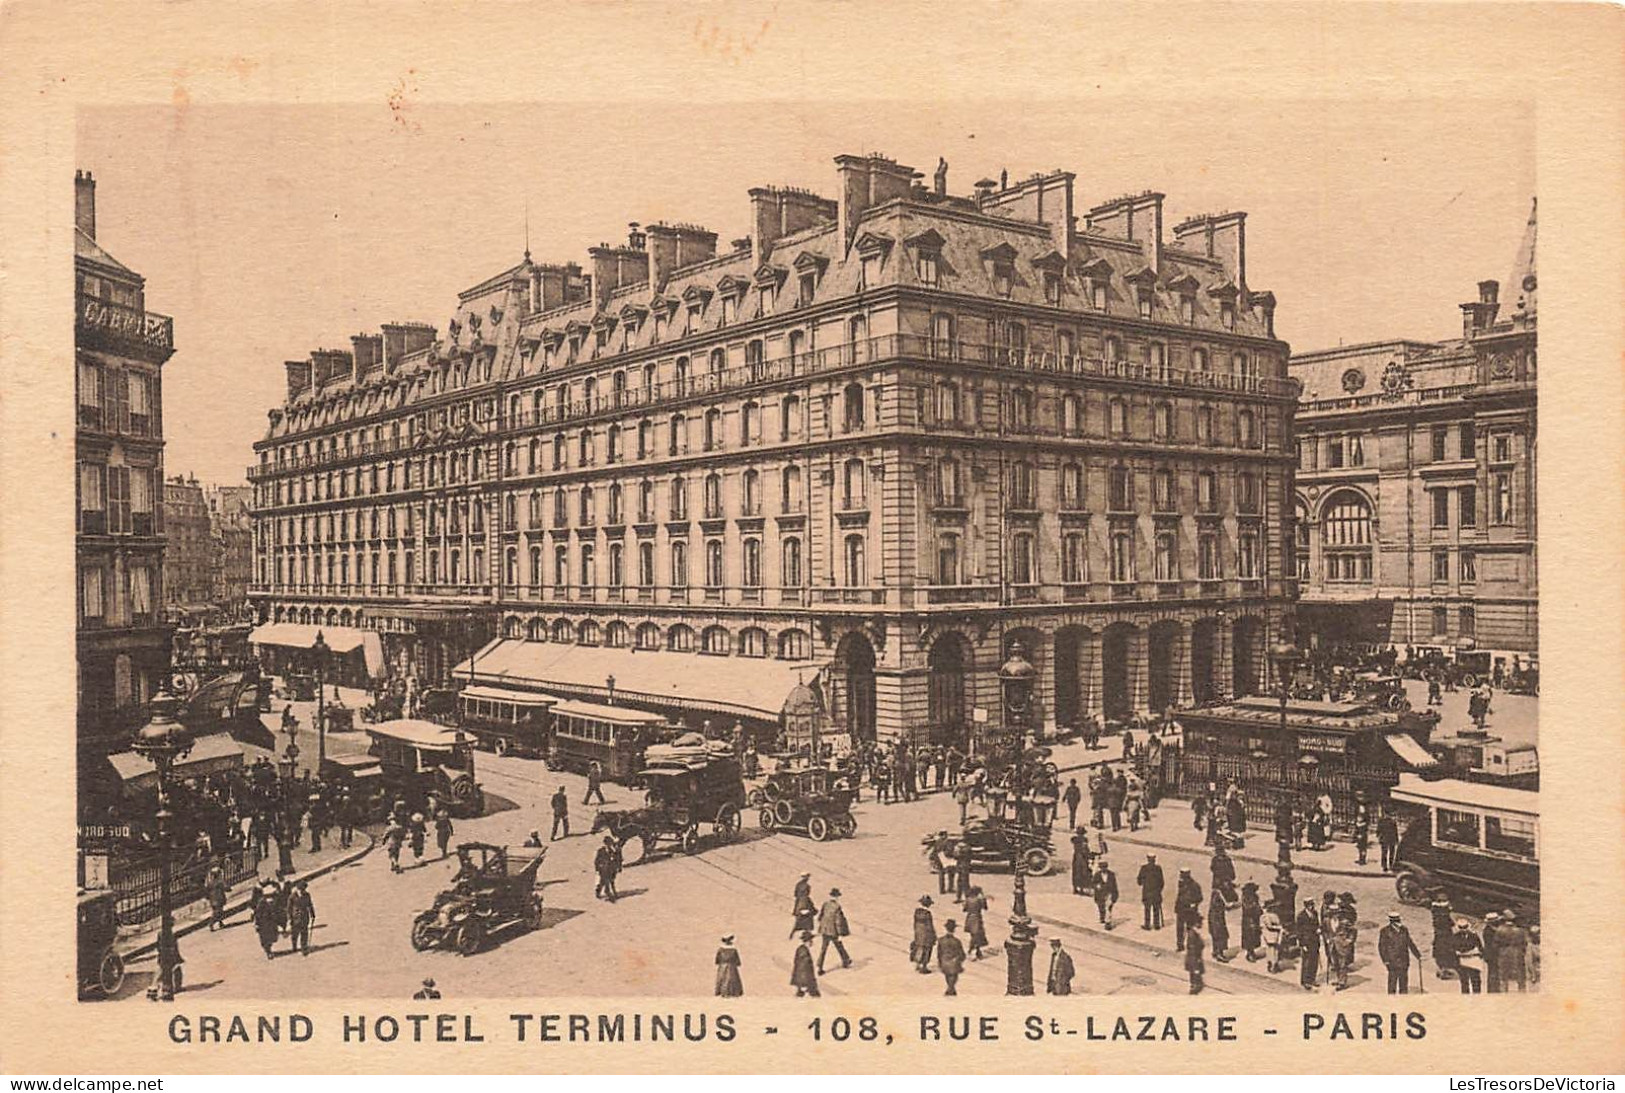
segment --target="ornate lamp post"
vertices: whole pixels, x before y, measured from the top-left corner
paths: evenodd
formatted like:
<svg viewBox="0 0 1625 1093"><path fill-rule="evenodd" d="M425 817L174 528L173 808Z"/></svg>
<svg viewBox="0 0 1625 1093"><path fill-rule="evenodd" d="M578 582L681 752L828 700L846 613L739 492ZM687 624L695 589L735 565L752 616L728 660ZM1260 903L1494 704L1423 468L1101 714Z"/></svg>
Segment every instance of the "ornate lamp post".
<svg viewBox="0 0 1625 1093"><path fill-rule="evenodd" d="M1032 695L1037 671L1026 657L1023 642L1017 641L1012 643L1009 657L999 670L1004 707L1006 732L1013 731L1018 755L1026 749L1026 736L1031 713Z"/></svg>
<svg viewBox="0 0 1625 1093"><path fill-rule="evenodd" d="M1280 708L1281 726L1284 734L1287 723L1287 709L1290 696L1292 677L1301 658L1299 649L1289 641L1282 641L1271 647L1270 656L1276 667L1280 696Z"/></svg>
<svg viewBox="0 0 1625 1093"><path fill-rule="evenodd" d="M316 691L317 695L318 775L325 763L325 738L326 730L325 707L325 666L330 649L322 633L318 628L312 647L316 659L317 679Z"/></svg>
<svg viewBox="0 0 1625 1093"><path fill-rule="evenodd" d="M1018 857L1016 862L1012 911L1009 920L1011 931L1005 946L1007 958L1007 996L1030 996L1034 994L1033 975L1033 963L1037 931L1027 913L1026 902L1025 865Z"/></svg>
<svg viewBox="0 0 1625 1093"><path fill-rule="evenodd" d="M159 692L150 702L151 719L133 735L132 749L152 762L156 770L158 790L156 821L159 855L160 909L161 916L158 942L159 984L148 996L173 1002L180 957L174 933L173 908L171 903L172 827L173 814L169 810L169 783L173 764L188 753L192 745L191 732L176 718L180 701L165 692Z"/></svg>

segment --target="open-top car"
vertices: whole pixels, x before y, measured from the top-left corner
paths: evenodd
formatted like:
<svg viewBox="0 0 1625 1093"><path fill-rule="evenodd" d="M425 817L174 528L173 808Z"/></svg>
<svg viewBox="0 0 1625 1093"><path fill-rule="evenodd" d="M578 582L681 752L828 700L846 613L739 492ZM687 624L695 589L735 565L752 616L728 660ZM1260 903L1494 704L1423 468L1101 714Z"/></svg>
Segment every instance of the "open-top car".
<svg viewBox="0 0 1625 1093"><path fill-rule="evenodd" d="M528 930L541 927L543 899L536 885L538 870L546 854L546 847L512 849L480 842L464 842L457 847L459 867L449 886L436 896L433 906L414 917L410 941L418 952L434 948L450 948L467 957L478 951L498 932L518 923Z"/></svg>
<svg viewBox="0 0 1625 1093"><path fill-rule="evenodd" d="M689 733L666 745L650 745L645 752L646 767L637 774L634 783L645 790L645 807L628 810L601 810L594 818L592 831L607 830L618 840L624 865L636 864L661 841L675 841L686 854L700 849L702 825L720 840L735 837L741 827L740 812L747 799L739 765L730 746Z"/></svg>
<svg viewBox="0 0 1625 1093"><path fill-rule="evenodd" d="M954 845L963 843L967 846L973 862L979 865L1000 864L1014 868L1018 861L1027 875L1045 875L1050 871L1053 860L1054 849L1048 828L1027 826L1007 820L991 818L970 820L952 841ZM927 853L937 841L937 836L928 835L921 842Z"/></svg>
<svg viewBox="0 0 1625 1093"><path fill-rule="evenodd" d="M752 803L759 807L759 824L766 831L780 830L804 832L815 841L824 841L831 837L850 837L856 833L858 823L850 810L855 794L842 775L819 767L774 771L762 787L752 792Z"/></svg>

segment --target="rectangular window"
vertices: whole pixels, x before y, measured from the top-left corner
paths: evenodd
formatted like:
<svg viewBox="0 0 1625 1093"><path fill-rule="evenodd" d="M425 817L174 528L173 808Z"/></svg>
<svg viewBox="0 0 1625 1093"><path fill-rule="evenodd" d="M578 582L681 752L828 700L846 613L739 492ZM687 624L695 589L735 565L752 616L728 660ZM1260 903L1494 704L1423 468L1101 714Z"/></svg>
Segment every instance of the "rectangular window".
<svg viewBox="0 0 1625 1093"><path fill-rule="evenodd" d="M82 615L88 619L99 619L104 615L103 594L103 569L97 565L85 569L82 574Z"/></svg>
<svg viewBox="0 0 1625 1093"><path fill-rule="evenodd" d="M1484 849L1533 860L1537 855L1535 822L1516 817L1487 815L1484 819Z"/></svg>
<svg viewBox="0 0 1625 1093"><path fill-rule="evenodd" d="M1492 486L1493 522L1497 524L1511 523L1513 519L1513 493L1512 476L1510 472L1501 472L1494 476Z"/></svg>
<svg viewBox="0 0 1625 1093"><path fill-rule="evenodd" d="M1432 527L1436 529L1447 528L1449 523L1449 491L1445 489L1435 489L1432 494Z"/></svg>
<svg viewBox="0 0 1625 1093"><path fill-rule="evenodd" d="M1444 583L1449 581L1449 552L1445 550L1433 550L1432 555L1432 580L1437 583Z"/></svg>
<svg viewBox="0 0 1625 1093"><path fill-rule="evenodd" d="M1448 432L1446 426L1433 426L1431 433L1431 459L1435 462L1443 461L1447 458L1446 454L1447 438Z"/></svg>
<svg viewBox="0 0 1625 1093"><path fill-rule="evenodd" d="M1475 423L1467 422L1460 425L1460 444L1459 451L1461 460L1476 460L1476 432Z"/></svg>
<svg viewBox="0 0 1625 1093"><path fill-rule="evenodd" d="M129 578L131 616L138 621L147 618L152 612L151 574L149 569L143 566L137 566L130 569Z"/></svg>
<svg viewBox="0 0 1625 1093"><path fill-rule="evenodd" d="M1348 437L1348 457L1349 465L1353 467L1364 466L1363 442L1358 434Z"/></svg>
<svg viewBox="0 0 1625 1093"><path fill-rule="evenodd" d="M1441 807L1436 812L1436 829L1435 838L1437 842L1477 848L1480 844L1480 833L1479 818L1477 814L1468 812L1461 812Z"/></svg>
<svg viewBox="0 0 1625 1093"><path fill-rule="evenodd" d="M798 283L798 306L806 306L811 304L814 298L816 285L816 276L810 272L801 276Z"/></svg>
<svg viewBox="0 0 1625 1093"><path fill-rule="evenodd" d="M1497 462L1510 462L1511 456L1510 434L1497 434L1493 439L1493 459Z"/></svg>
<svg viewBox="0 0 1625 1093"><path fill-rule="evenodd" d="M917 261L917 277L922 285L935 287L939 281L939 264L937 252L931 251L922 251L919 255Z"/></svg>
<svg viewBox="0 0 1625 1093"><path fill-rule="evenodd" d="M1464 638L1476 637L1476 608L1464 605L1459 610L1459 635Z"/></svg>
<svg viewBox="0 0 1625 1093"><path fill-rule="evenodd" d="M79 499L81 516L80 529L84 534L103 534L106 530L106 511L105 468L100 464L88 462L80 465Z"/></svg>
<svg viewBox="0 0 1625 1093"><path fill-rule="evenodd" d="M107 467L108 506L109 510L108 531L113 534L129 534L132 526L130 496L130 468L122 466Z"/></svg>
<svg viewBox="0 0 1625 1093"><path fill-rule="evenodd" d="M1131 531L1124 529L1112 531L1110 542L1110 581L1117 583L1133 582L1134 577L1133 552L1133 536Z"/></svg>
<svg viewBox="0 0 1625 1093"><path fill-rule="evenodd" d="M1435 606L1431 612L1432 633L1436 637L1442 637L1448 634L1448 620L1447 609L1443 606Z"/></svg>
<svg viewBox="0 0 1625 1093"><path fill-rule="evenodd" d="M1464 549L1460 554L1460 580L1464 583L1476 583L1476 552Z"/></svg>
<svg viewBox="0 0 1625 1093"><path fill-rule="evenodd" d="M1458 500L1459 516L1459 526L1467 528L1476 526L1476 487L1468 485L1460 488Z"/></svg>

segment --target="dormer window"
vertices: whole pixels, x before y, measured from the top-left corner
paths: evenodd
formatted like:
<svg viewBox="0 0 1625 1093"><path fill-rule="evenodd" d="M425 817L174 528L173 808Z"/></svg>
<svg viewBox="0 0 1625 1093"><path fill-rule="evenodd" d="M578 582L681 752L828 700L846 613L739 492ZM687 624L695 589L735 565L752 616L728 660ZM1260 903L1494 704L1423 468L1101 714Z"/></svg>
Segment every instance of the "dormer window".
<svg viewBox="0 0 1625 1093"><path fill-rule="evenodd" d="M798 306L808 306L813 302L816 286L816 273L809 272L801 275L798 280L798 289L797 302Z"/></svg>
<svg viewBox="0 0 1625 1093"><path fill-rule="evenodd" d="M1236 313L1236 301L1238 290L1235 284L1227 280L1209 289L1209 295L1218 300L1221 324L1227 329L1234 329Z"/></svg>
<svg viewBox="0 0 1625 1093"><path fill-rule="evenodd" d="M805 251L798 255L793 264L798 280L797 307L809 306L813 301L817 287L828 260L810 251Z"/></svg>
<svg viewBox="0 0 1625 1093"><path fill-rule="evenodd" d="M731 294L722 296L721 323L727 325L733 323L737 317L737 299Z"/></svg>
<svg viewBox="0 0 1625 1093"><path fill-rule="evenodd" d="M1033 266L1040 272L1045 302L1051 306L1060 306L1064 288L1065 258L1058 251L1052 250L1033 260Z"/></svg>
<svg viewBox="0 0 1625 1093"><path fill-rule="evenodd" d="M983 249L981 256L993 286L994 292L999 298L1007 299L1012 296L1015 279L1015 265L1016 249L1006 241Z"/></svg>
<svg viewBox="0 0 1625 1093"><path fill-rule="evenodd" d="M993 282L995 294L1001 298L1008 299L1012 296L1014 279L1013 267L1001 264L995 266L993 273Z"/></svg>
<svg viewBox="0 0 1625 1093"><path fill-rule="evenodd" d="M1046 271L1043 275L1045 302L1052 306L1059 306L1061 302L1062 290L1062 279L1058 273Z"/></svg>
<svg viewBox="0 0 1625 1093"><path fill-rule="evenodd" d="M1094 310L1104 312L1107 308L1109 295L1108 290L1112 267L1103 259L1097 257L1084 264L1079 271L1084 282L1090 306Z"/></svg>
<svg viewBox="0 0 1625 1093"><path fill-rule="evenodd" d="M865 233L855 242L855 248L860 257L860 272L859 291L865 291L878 285L885 258L892 244L892 239L872 233Z"/></svg>
<svg viewBox="0 0 1625 1093"><path fill-rule="evenodd" d="M1191 295L1183 295L1180 299L1180 320L1187 325L1195 324L1195 298Z"/></svg>
<svg viewBox="0 0 1625 1093"><path fill-rule="evenodd" d="M938 252L921 250L918 254L916 260L916 274L919 281L922 285L930 287L937 287L940 281L940 256Z"/></svg>

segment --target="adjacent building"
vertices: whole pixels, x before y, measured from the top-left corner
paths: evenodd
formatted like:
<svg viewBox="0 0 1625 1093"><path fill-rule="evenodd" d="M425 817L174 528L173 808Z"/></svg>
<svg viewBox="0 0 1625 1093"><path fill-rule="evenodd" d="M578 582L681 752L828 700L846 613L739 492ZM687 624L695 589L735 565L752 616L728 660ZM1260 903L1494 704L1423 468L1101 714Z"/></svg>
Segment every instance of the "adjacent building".
<svg viewBox="0 0 1625 1093"><path fill-rule="evenodd" d="M95 179L87 171L75 176L76 521L78 706L80 742L92 751L124 740L150 696L163 686L168 673L170 638L162 616L165 543L161 501L164 480L161 369L174 351L172 319L146 310L144 279L115 258L97 242Z"/></svg>
<svg viewBox="0 0 1625 1093"><path fill-rule="evenodd" d="M1196 216L1165 230L1162 193L1144 192L1076 210L1073 174L1059 171L951 195L942 163L929 189L911 167L871 154L836 158L836 198L775 186L748 191L749 234L721 248L716 233L689 224L633 224L623 241L591 248L584 263L523 261L462 292L446 330L398 323L286 364L287 394L256 446L253 595L270 644L309 644L315 628L380 631L388 669L430 680L459 675L771 726L798 679L816 684L833 730L869 738L951 739L1004 721L998 670L1019 646L1038 673L1032 722L1042 727L1255 691L1268 682L1268 647L1286 634L1296 570L1289 521L1296 384L1287 377L1287 346L1274 336L1274 297L1247 282L1244 212Z"/></svg>
<svg viewBox="0 0 1625 1093"><path fill-rule="evenodd" d="M203 487L195 477L175 476L164 481L163 516L166 539L164 562L166 607L173 616L204 611L213 603L218 565L218 557L210 512Z"/></svg>
<svg viewBox="0 0 1625 1093"><path fill-rule="evenodd" d="M1536 308L1535 215L1533 207L1508 280L1480 282L1476 299L1462 305L1463 335L1444 342L1397 340L1294 355L1290 368L1304 388L1297 415L1295 522L1301 595L1298 617L1302 639L1319 644L1354 643L1475 650L1527 657L1538 650Z"/></svg>
<svg viewBox="0 0 1625 1093"><path fill-rule="evenodd" d="M205 490L216 556L212 601L225 611L234 614L246 608L248 592L253 570L253 532L252 523L253 489L249 486L217 486Z"/></svg>

